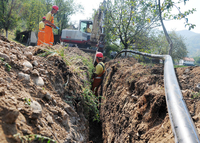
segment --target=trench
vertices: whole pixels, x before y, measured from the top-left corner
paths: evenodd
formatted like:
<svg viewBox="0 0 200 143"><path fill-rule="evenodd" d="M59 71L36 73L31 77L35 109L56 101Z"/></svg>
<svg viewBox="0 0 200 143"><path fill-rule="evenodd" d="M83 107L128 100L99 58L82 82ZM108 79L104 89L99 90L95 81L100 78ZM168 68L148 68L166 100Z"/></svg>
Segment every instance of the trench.
<svg viewBox="0 0 200 143"><path fill-rule="evenodd" d="M89 124L89 141L93 143L103 143L102 134L102 125L101 121L97 122L98 121L93 121L93 120L90 115Z"/></svg>

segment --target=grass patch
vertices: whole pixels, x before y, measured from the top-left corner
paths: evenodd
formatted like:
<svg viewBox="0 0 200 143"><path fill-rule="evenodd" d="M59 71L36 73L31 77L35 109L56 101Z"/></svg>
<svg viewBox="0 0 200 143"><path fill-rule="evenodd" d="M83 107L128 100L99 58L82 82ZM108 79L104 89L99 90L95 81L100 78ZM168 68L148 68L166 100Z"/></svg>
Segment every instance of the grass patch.
<svg viewBox="0 0 200 143"><path fill-rule="evenodd" d="M188 66L180 65L174 65L174 69L175 68L187 67Z"/></svg>

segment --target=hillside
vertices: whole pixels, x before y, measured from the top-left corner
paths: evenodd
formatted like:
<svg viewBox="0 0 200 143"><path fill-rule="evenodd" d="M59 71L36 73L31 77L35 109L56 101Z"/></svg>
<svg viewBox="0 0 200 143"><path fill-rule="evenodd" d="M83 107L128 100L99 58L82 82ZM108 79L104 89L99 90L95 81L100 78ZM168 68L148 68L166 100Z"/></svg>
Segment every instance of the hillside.
<svg viewBox="0 0 200 143"><path fill-rule="evenodd" d="M99 94L102 91L101 105L97 106L97 101L90 91L90 76L92 69L92 55L87 54L75 47L63 47L60 45L56 45L51 48L34 46L26 47L20 44L8 41L5 37L0 37L0 103L0 134L1 138L0 143L20 143L25 142L38 143L43 138L43 142L72 143L107 143L130 142L141 143L145 142L154 143L174 142L174 139L167 110L165 98L163 75L163 65L147 65L143 63L139 63L133 58L126 59L122 58L106 61L106 71L103 82L103 87L99 90ZM177 75L183 95L198 131L200 134L200 119L199 121L200 105L199 96L200 90L197 86L200 81L200 67L176 68ZM97 120L100 115L100 122L92 121L94 117ZM100 109L100 114L97 110Z"/></svg>
<svg viewBox="0 0 200 143"><path fill-rule="evenodd" d="M186 30L182 30L184 31L176 31L176 33L184 37L185 39L185 43L187 47L189 53L188 54L189 57L193 57L200 56L200 34L192 32L193 31Z"/></svg>

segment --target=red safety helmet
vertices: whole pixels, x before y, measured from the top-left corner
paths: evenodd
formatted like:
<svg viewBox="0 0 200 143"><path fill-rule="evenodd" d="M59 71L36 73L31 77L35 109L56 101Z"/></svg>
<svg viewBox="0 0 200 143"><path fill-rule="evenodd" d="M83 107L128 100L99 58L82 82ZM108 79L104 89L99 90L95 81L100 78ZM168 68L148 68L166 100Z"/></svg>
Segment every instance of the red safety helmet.
<svg viewBox="0 0 200 143"><path fill-rule="evenodd" d="M51 7L57 11L59 10L59 7L55 5Z"/></svg>
<svg viewBox="0 0 200 143"><path fill-rule="evenodd" d="M46 17L44 15L42 19L46 19Z"/></svg>
<svg viewBox="0 0 200 143"><path fill-rule="evenodd" d="M96 57L103 58L103 54L101 52L97 52L96 55Z"/></svg>

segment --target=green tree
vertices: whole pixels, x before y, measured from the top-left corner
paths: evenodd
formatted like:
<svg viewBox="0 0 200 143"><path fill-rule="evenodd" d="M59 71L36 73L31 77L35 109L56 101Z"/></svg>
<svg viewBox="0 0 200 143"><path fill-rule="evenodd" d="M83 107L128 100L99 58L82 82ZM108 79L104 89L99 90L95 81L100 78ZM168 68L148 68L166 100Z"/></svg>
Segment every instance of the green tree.
<svg viewBox="0 0 200 143"><path fill-rule="evenodd" d="M0 0L0 27L6 31L6 37L8 37L8 30L12 30L13 29L17 26L17 23L19 19L19 15L18 15L20 7L21 7L21 1L19 0Z"/></svg>
<svg viewBox="0 0 200 143"><path fill-rule="evenodd" d="M56 26L57 24L60 29L58 33L59 34L61 34L62 29L64 29L68 27L69 26L68 24L69 20L69 16L82 11L83 9L83 7L81 5L74 3L74 0L55 0L55 6L56 4L59 8L59 9L58 13L55 15L56 21L57 19L56 23L57 21Z"/></svg>
<svg viewBox="0 0 200 143"><path fill-rule="evenodd" d="M169 33L169 35L173 43L173 47L171 56L172 56L173 61L177 62L181 59L187 56L188 51L187 50L186 44L184 43L185 39L183 37L176 34L175 31L173 31ZM154 49L154 53L157 54L163 55L168 54L169 49L170 47L168 45L168 41L167 41L163 32L162 32L157 36L156 45L154 46L158 46Z"/></svg>
<svg viewBox="0 0 200 143"><path fill-rule="evenodd" d="M200 66L200 56L196 57L194 57L195 62L195 66L196 65Z"/></svg>
<svg viewBox="0 0 200 143"><path fill-rule="evenodd" d="M107 2L107 11L105 24L106 30L110 36L109 42L116 44L117 40L118 42L119 40L124 49L132 48L134 44L135 46L134 50L135 49L139 49L143 48L140 41L143 37L148 37L148 34L151 29L155 27L159 26L158 19L155 14L156 10L155 4L153 0L136 1L132 0L115 0L114 3L110 2L111 1ZM119 43L118 46L120 46Z"/></svg>
<svg viewBox="0 0 200 143"><path fill-rule="evenodd" d="M184 15L182 12L181 14L180 8L175 5L178 4L182 2L184 2L185 5L187 3L185 2L190 0L177 0L179 1L176 3L172 0L165 0L163 4L162 3L162 7L161 4L160 0L158 0L158 8L160 20L165 36L169 44L169 50L168 54L171 55L172 53L173 47L173 43L171 39L168 34L163 22L163 16L164 18L168 17L170 19L172 16L172 19L180 19L184 18L186 19L186 23L185 26L189 26L189 30L194 28L196 25L189 23L188 22L188 18L186 18L186 16L194 12L196 10L194 9L190 10L185 12ZM178 14L173 16L174 15L169 15L169 11L174 7L176 7L179 13ZM163 13L165 14L162 16L162 12L164 12L164 10L167 10L167 13Z"/></svg>
<svg viewBox="0 0 200 143"><path fill-rule="evenodd" d="M158 5L156 0L144 0L140 1L130 0L115 0L114 2L108 1L106 7L107 11L105 23L106 33L106 40L111 43L120 46L125 49L133 48L144 52L151 52L152 50L151 34L151 30L159 26L160 26L160 22L159 11L161 11L162 18L167 20L178 19L184 18L195 11L195 9L184 12L184 16L179 13L174 15L170 14L172 7L176 5L175 4L172 0L165 0L163 4ZM190 26L191 29L195 26L187 23L186 25ZM178 2L180 3L181 0Z"/></svg>
<svg viewBox="0 0 200 143"><path fill-rule="evenodd" d="M21 15L22 19L26 22L26 29L29 31L35 30L38 31L39 22L41 21L43 16L46 15L47 11L45 6L45 0L26 0L24 3L21 11L22 11Z"/></svg>

